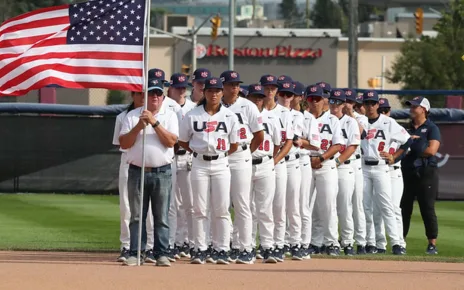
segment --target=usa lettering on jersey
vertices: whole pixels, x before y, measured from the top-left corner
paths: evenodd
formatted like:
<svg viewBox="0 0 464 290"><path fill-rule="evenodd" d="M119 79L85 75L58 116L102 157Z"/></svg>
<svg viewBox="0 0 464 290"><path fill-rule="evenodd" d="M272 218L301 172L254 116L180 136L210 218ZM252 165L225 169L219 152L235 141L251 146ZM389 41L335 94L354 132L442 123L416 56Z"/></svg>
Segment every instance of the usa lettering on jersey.
<svg viewBox="0 0 464 290"><path fill-rule="evenodd" d="M228 133L227 127L225 122L212 121L210 122L203 121L201 126L200 128L199 123L198 121L194 121L193 123L193 127L194 131L199 132L206 132L206 133L223 131L224 133Z"/></svg>

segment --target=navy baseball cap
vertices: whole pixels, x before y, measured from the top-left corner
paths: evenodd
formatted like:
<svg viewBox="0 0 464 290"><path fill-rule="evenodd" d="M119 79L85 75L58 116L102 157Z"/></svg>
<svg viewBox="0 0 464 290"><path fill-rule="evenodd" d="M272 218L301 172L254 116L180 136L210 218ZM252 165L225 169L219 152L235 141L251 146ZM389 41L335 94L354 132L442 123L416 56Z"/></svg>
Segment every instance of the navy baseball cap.
<svg viewBox="0 0 464 290"><path fill-rule="evenodd" d="M233 82L244 83L240 80L240 76L239 73L235 71L229 70L230 71L226 71L221 74L220 77L223 83L228 83Z"/></svg>
<svg viewBox="0 0 464 290"><path fill-rule="evenodd" d="M409 101L406 101L405 104L409 106L420 106L426 109L427 113L430 109L430 103L427 98L426 98L422 96L418 96Z"/></svg>
<svg viewBox="0 0 464 290"><path fill-rule="evenodd" d="M185 88L189 86L188 77L187 75L180 73L176 73L172 75L170 81L170 87L177 88Z"/></svg>
<svg viewBox="0 0 464 290"><path fill-rule="evenodd" d="M364 102L370 101L379 102L379 100L378 93L375 91L367 91L365 92L364 92L362 97Z"/></svg>
<svg viewBox="0 0 464 290"><path fill-rule="evenodd" d="M307 87L305 91L305 97L322 97L324 96L324 92L323 89L319 85L315 84Z"/></svg>
<svg viewBox="0 0 464 290"><path fill-rule="evenodd" d="M379 108L391 108L390 103L389 105L389 100L386 98L380 98L379 101Z"/></svg>
<svg viewBox="0 0 464 290"><path fill-rule="evenodd" d="M346 97L345 92L341 89L333 89L335 90L331 90L329 99L338 100L345 102L346 101Z"/></svg>
<svg viewBox="0 0 464 290"><path fill-rule="evenodd" d="M288 92L294 94L295 94L293 81L288 81L290 82L279 82L278 87L278 92Z"/></svg>
<svg viewBox="0 0 464 290"><path fill-rule="evenodd" d="M260 84L252 84L248 86L248 96L253 95L258 95L262 97L265 97L264 89L262 85Z"/></svg>
<svg viewBox="0 0 464 290"><path fill-rule="evenodd" d="M261 76L259 83L263 86L270 85L278 86L278 84L277 77L273 75L268 75L270 74Z"/></svg>
<svg viewBox="0 0 464 290"><path fill-rule="evenodd" d="M344 93L345 91L346 101L351 100L349 101L357 102L357 94L356 90L352 89L346 89L345 88Z"/></svg>
<svg viewBox="0 0 464 290"><path fill-rule="evenodd" d="M293 82L293 80L290 76L286 75L282 75L278 77L277 82L278 83Z"/></svg>
<svg viewBox="0 0 464 290"><path fill-rule="evenodd" d="M221 79L216 77L212 77L205 80L205 90L210 89L223 89L223 83Z"/></svg>
<svg viewBox="0 0 464 290"><path fill-rule="evenodd" d="M163 91L164 87L164 82L162 80L156 79L149 79L148 82L148 91L151 91L157 89Z"/></svg>
<svg viewBox="0 0 464 290"><path fill-rule="evenodd" d="M303 96L305 93L305 85L302 83L297 81L295 82L294 83L294 89L295 95L299 96Z"/></svg>
<svg viewBox="0 0 464 290"><path fill-rule="evenodd" d="M330 93L332 89L330 84L325 82L319 82L315 84L319 85L322 88L324 92L324 96L325 98L329 98L330 94Z"/></svg>
<svg viewBox="0 0 464 290"><path fill-rule="evenodd" d="M199 68L195 70L192 76L192 81L203 82L208 78L211 77L211 73L208 69L204 68Z"/></svg>
<svg viewBox="0 0 464 290"><path fill-rule="evenodd" d="M357 104L363 104L363 96L362 95L358 95L357 94L356 99Z"/></svg>
<svg viewBox="0 0 464 290"><path fill-rule="evenodd" d="M164 82L166 82L165 76L165 72L163 70L156 68L152 69L151 68L148 72L148 79L156 79L160 80Z"/></svg>
<svg viewBox="0 0 464 290"><path fill-rule="evenodd" d="M239 93L240 94L244 97L246 97L249 93L249 91L248 90L241 87L240 86Z"/></svg>

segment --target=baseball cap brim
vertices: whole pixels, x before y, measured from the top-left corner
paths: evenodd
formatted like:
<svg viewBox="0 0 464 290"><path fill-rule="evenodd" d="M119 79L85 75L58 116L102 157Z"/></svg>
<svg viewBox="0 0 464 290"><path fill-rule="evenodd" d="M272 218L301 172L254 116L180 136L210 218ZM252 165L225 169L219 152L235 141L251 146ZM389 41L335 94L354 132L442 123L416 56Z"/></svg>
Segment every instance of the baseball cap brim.
<svg viewBox="0 0 464 290"><path fill-rule="evenodd" d="M231 80L229 81L223 81L223 84L228 83L243 83L243 81L239 80Z"/></svg>
<svg viewBox="0 0 464 290"><path fill-rule="evenodd" d="M180 84L176 84L170 85L170 87L177 88L185 88L189 87L189 83L178 83Z"/></svg>
<svg viewBox="0 0 464 290"><path fill-rule="evenodd" d="M156 90L157 89L163 91L164 89L162 87L158 86L151 86L153 87L148 87L148 91Z"/></svg>
<svg viewBox="0 0 464 290"><path fill-rule="evenodd" d="M254 93L250 93L246 96L251 96L252 95L264 98L266 97L266 95L261 93L255 92Z"/></svg>
<svg viewBox="0 0 464 290"><path fill-rule="evenodd" d="M416 100L410 100L412 101L407 101L404 103L408 106L419 106L421 105L420 102L414 101Z"/></svg>

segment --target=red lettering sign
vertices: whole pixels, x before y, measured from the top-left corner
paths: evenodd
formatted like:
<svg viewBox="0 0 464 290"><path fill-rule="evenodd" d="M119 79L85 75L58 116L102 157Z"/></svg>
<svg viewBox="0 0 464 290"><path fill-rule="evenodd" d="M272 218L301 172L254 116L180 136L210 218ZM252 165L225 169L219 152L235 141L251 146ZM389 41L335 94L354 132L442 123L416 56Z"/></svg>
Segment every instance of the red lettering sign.
<svg viewBox="0 0 464 290"><path fill-rule="evenodd" d="M303 48L294 48L290 45L286 46L277 46L274 48L253 48L243 47L234 49L234 56L241 57L275 58L279 57L288 58L301 59L318 58L322 57L322 49ZM208 46L206 57L223 57L228 55L228 49L212 44Z"/></svg>

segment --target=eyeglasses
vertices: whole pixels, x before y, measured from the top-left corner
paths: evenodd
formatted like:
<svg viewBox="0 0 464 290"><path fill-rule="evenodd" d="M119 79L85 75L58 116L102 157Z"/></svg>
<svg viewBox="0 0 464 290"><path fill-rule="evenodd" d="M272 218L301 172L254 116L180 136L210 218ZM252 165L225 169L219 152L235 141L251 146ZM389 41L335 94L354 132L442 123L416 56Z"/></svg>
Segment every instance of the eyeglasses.
<svg viewBox="0 0 464 290"><path fill-rule="evenodd" d="M148 94L150 96L154 96L159 97L163 96L163 91L159 90L151 90L153 91L149 91Z"/></svg>
<svg viewBox="0 0 464 290"><path fill-rule="evenodd" d="M322 97L318 96L310 96L306 98L307 102L320 102L322 99Z"/></svg>
<svg viewBox="0 0 464 290"><path fill-rule="evenodd" d="M366 106L374 106L378 103L375 101L365 101L362 103Z"/></svg>
<svg viewBox="0 0 464 290"><path fill-rule="evenodd" d="M344 101L340 100L333 99L329 99L329 104L334 105L334 104L337 105L341 105L345 103Z"/></svg>
<svg viewBox="0 0 464 290"><path fill-rule="evenodd" d="M281 97L283 97L290 98L294 96L294 94L290 92L280 92L277 94Z"/></svg>

